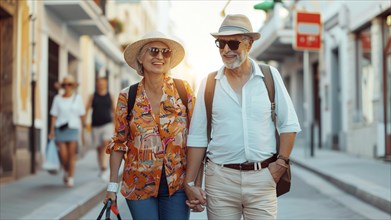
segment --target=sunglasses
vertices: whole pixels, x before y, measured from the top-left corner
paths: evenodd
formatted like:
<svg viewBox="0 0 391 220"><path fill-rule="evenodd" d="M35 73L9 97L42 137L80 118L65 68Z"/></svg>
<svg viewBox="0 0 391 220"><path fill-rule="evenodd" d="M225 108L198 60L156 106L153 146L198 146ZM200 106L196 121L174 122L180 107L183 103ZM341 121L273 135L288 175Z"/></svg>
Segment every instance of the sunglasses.
<svg viewBox="0 0 391 220"><path fill-rule="evenodd" d="M234 40L225 41L227 40L221 40L217 39L215 42L216 46L221 49L224 49L227 44L228 44L228 47L232 50L237 50L239 47L239 45L241 42L242 41Z"/></svg>
<svg viewBox="0 0 391 220"><path fill-rule="evenodd" d="M70 87L75 85L72 83L62 83L61 86L63 87L70 86Z"/></svg>
<svg viewBox="0 0 391 220"><path fill-rule="evenodd" d="M149 54L153 57L157 57L160 52L162 53L160 54L162 54L164 58L170 58L171 56L172 51L170 49L166 48L161 48L152 47L148 48L148 50Z"/></svg>

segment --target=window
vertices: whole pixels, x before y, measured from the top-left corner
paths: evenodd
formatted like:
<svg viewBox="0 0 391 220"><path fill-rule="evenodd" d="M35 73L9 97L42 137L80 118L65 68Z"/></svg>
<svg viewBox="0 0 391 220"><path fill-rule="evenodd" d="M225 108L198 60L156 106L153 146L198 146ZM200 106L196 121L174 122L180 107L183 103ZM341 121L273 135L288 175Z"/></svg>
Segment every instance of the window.
<svg viewBox="0 0 391 220"><path fill-rule="evenodd" d="M373 122L373 105L372 101L373 97L374 76L371 58L371 36L370 27L368 27L357 33L357 64L356 79L356 106L355 104L357 114L356 121L362 122L366 124L369 124Z"/></svg>

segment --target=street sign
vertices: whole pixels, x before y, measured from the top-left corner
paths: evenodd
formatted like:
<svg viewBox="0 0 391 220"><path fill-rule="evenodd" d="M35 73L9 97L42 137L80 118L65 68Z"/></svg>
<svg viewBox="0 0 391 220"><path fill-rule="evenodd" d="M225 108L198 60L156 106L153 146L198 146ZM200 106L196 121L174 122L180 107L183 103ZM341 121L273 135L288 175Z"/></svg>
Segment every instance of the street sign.
<svg viewBox="0 0 391 220"><path fill-rule="evenodd" d="M320 13L297 12L295 22L295 36L294 40L293 47L298 50L319 50L321 47L321 34L322 30L321 17Z"/></svg>

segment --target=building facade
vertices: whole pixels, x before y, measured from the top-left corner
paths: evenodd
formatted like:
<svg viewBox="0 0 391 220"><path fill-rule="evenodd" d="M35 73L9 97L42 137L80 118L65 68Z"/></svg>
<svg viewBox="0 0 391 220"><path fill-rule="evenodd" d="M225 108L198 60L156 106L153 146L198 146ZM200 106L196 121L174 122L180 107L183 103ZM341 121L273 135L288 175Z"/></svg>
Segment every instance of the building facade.
<svg viewBox="0 0 391 220"><path fill-rule="evenodd" d="M324 148L342 151L359 156L389 158L391 154L391 104L391 66L390 54L391 24L391 2L379 0L377 1L314 1L296 1L290 4L276 3L273 11L269 13L269 19L261 29L262 38L254 44L254 48L251 55L259 61L273 63L277 65L285 81L287 88L291 95L304 131L299 136L299 144L316 148ZM319 51L309 52L308 63L304 62L305 52L292 49L292 44L295 37L295 14L298 11L312 12L321 14L322 45Z"/></svg>
<svg viewBox="0 0 391 220"><path fill-rule="evenodd" d="M0 178L1 182L11 181L36 172L40 169L43 160L46 147L49 124L49 112L54 96L60 92L55 85L67 74L73 75L80 84L77 91L86 102L89 94L95 87L95 67L88 68L88 62L94 63L94 56L85 56L91 48L99 47L99 42L92 40L92 47L84 47L82 37L88 35L91 39L96 36L112 36L113 29L104 13L105 9L105 1L10 1L0 1L1 31L0 49L1 53L1 81L0 94L1 140L0 145L1 155ZM111 54L105 57L105 62L109 64L106 69L110 69L108 73L113 80L112 88L116 88L114 78L127 70L123 69L124 62L118 61L118 53L121 53L120 46L116 47L115 42L105 47L100 54Z"/></svg>

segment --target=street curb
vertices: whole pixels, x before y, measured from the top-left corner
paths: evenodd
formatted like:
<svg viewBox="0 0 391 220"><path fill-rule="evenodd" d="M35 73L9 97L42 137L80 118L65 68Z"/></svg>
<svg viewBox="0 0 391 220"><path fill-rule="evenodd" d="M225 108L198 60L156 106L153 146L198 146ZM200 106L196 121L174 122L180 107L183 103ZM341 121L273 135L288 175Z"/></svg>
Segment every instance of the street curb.
<svg viewBox="0 0 391 220"><path fill-rule="evenodd" d="M105 186L100 189L97 190L96 193L89 195L85 200L78 204L76 204L68 210L63 213L62 213L55 219L78 219L85 215L87 212L97 205L102 202L106 192L106 186ZM98 217L98 212L97 215Z"/></svg>
<svg viewBox="0 0 391 220"><path fill-rule="evenodd" d="M335 185L344 191L352 195L365 202L370 204L375 207L387 213L391 213L391 201L388 201L369 192L361 189L349 183L340 180L330 175L326 174L307 165L293 158L291 158L292 163L301 167L316 174Z"/></svg>

